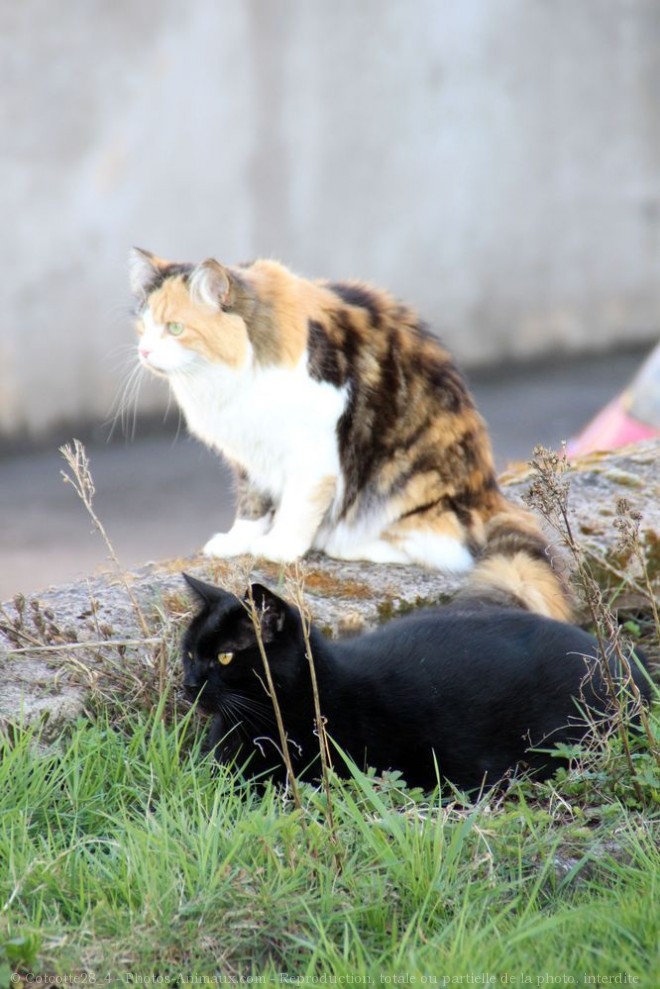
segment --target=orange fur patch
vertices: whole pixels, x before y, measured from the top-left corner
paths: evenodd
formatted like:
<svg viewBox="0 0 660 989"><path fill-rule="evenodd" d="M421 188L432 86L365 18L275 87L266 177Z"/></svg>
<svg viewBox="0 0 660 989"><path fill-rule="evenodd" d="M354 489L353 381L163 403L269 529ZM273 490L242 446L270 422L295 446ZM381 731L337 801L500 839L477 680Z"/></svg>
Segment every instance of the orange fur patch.
<svg viewBox="0 0 660 989"><path fill-rule="evenodd" d="M264 363L277 363L292 367L298 364L306 350L308 319L319 311L319 290L314 284L295 275L277 261L261 260L254 263L250 268L240 272L240 277L252 290L259 303L249 330L256 353Z"/></svg>
<svg viewBox="0 0 660 989"><path fill-rule="evenodd" d="M183 346L201 353L210 363L224 363L231 367L240 367L245 363L248 349L248 335L244 320L238 314L212 310L208 307L197 306L192 303L188 290L182 278L178 276L167 280L149 297L149 303L154 319L159 323L177 322L183 324L185 330L177 340Z"/></svg>
<svg viewBox="0 0 660 989"><path fill-rule="evenodd" d="M565 622L572 621L572 609L557 577L548 565L538 560L533 559L523 552L519 552L510 557L494 556L479 562L470 576L470 592L482 590L486 599L491 588L507 593L522 603L524 607L533 612Z"/></svg>
<svg viewBox="0 0 660 989"><path fill-rule="evenodd" d="M310 498L310 503L318 519L319 526L336 493L337 481L336 476L328 475L319 482Z"/></svg>

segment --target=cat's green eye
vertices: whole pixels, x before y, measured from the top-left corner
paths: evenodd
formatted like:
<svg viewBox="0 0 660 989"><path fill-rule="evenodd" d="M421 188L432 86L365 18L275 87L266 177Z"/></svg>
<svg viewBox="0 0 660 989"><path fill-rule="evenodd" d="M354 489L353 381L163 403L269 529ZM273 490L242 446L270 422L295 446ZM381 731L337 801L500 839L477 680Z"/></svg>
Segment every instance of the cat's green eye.
<svg viewBox="0 0 660 989"><path fill-rule="evenodd" d="M221 665L228 665L232 661L234 653L230 652L220 652L217 657L218 661Z"/></svg>
<svg viewBox="0 0 660 989"><path fill-rule="evenodd" d="M175 336L179 336L183 333L184 329L184 325L179 322L167 322L166 325L166 329L169 334Z"/></svg>

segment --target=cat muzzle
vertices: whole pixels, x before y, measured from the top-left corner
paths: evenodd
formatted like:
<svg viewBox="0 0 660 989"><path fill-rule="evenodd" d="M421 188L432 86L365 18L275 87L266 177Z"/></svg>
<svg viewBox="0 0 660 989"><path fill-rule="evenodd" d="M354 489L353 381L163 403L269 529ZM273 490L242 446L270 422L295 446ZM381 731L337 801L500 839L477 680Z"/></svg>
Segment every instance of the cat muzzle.
<svg viewBox="0 0 660 989"><path fill-rule="evenodd" d="M186 682L184 679L183 687L187 698L192 702L199 700L201 705L203 699L206 688L205 684L200 685L195 682Z"/></svg>

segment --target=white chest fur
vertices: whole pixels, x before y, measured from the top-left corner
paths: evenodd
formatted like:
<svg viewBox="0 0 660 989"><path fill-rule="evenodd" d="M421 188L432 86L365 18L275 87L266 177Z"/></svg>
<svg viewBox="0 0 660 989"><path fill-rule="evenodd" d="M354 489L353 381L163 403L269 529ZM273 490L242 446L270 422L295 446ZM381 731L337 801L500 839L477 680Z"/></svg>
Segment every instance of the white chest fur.
<svg viewBox="0 0 660 989"><path fill-rule="evenodd" d="M346 404L346 390L313 380L308 373L305 360L293 368L270 367L264 368L247 367L236 371L223 366L205 365L181 375L171 375L171 384L191 431L206 443L245 467L252 479L277 499L286 483L296 477L303 478L311 473L338 476L339 470L336 425Z"/></svg>

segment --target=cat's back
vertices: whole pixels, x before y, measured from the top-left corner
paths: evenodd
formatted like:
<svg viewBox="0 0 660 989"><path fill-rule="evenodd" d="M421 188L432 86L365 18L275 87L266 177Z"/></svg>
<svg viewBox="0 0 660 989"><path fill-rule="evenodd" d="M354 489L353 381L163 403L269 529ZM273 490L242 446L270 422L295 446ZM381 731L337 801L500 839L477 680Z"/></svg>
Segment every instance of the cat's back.
<svg viewBox="0 0 660 989"><path fill-rule="evenodd" d="M379 765L400 767L407 780L427 785L434 780L435 767L427 754L435 753L443 775L464 787L479 786L486 776L495 781L524 757L528 766L546 773L553 768L544 754L527 751L536 745L578 741L586 730L577 705L606 714L610 703L604 678L597 662L598 648L594 638L577 627L514 609L487 608L471 610L448 607L399 619L371 634L335 645L336 671L341 685L330 708L329 727L347 751L358 752L368 748ZM632 660L633 675L642 696L649 699L648 684Z"/></svg>
<svg viewBox="0 0 660 989"><path fill-rule="evenodd" d="M441 391L447 412L458 412L467 404L472 405L463 379L455 366L451 355L415 308L380 287L356 280L333 281L319 280L310 283L315 291L307 295L310 305L307 333L310 372L341 386L349 379L358 380L375 395L386 390L395 405L398 401L398 394L403 391L409 400L413 397L409 390L423 389L436 394Z"/></svg>
<svg viewBox="0 0 660 989"><path fill-rule="evenodd" d="M342 642L338 648L339 662L344 670L358 670L358 678L377 683L388 683L388 689L399 689L404 693L441 690L448 700L469 695L473 703L482 697L487 704L499 695L513 697L534 691L536 696L545 697L571 684L579 685L598 657L598 644L594 637L579 627L521 610L495 607L449 607L425 610L399 619L362 637Z"/></svg>

